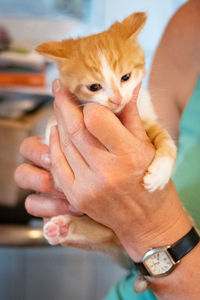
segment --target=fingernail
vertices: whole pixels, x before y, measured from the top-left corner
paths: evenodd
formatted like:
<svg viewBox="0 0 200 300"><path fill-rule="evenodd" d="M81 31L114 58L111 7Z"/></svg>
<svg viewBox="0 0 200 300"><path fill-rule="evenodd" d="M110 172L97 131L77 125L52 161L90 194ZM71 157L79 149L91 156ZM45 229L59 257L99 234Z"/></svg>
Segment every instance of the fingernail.
<svg viewBox="0 0 200 300"><path fill-rule="evenodd" d="M51 164L51 159L50 154L46 153L45 153L43 154L42 154L41 158L44 164L49 167Z"/></svg>
<svg viewBox="0 0 200 300"><path fill-rule="evenodd" d="M59 92L61 88L61 84L59 79L55 79L57 80L54 80L53 84L52 91L54 95Z"/></svg>

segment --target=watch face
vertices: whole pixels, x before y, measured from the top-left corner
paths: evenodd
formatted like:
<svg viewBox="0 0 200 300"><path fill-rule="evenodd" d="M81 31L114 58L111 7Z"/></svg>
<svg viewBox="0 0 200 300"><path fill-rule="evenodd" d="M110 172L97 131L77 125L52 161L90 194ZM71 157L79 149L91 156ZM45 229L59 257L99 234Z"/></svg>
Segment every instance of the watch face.
<svg viewBox="0 0 200 300"><path fill-rule="evenodd" d="M150 250L145 257L143 262L145 266L150 273L151 275L156 276L163 275L167 273L173 268L174 264L168 253L166 249L152 249L154 250Z"/></svg>

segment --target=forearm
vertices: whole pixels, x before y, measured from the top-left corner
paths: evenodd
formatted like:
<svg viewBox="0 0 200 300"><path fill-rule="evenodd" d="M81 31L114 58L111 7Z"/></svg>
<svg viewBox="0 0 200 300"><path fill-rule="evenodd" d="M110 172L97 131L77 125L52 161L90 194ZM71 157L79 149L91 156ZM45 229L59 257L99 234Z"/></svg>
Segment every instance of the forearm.
<svg viewBox="0 0 200 300"><path fill-rule="evenodd" d="M130 214L126 215L127 221L127 234L125 231L125 226L123 231L118 230L117 234L123 245L133 260L139 262L147 251L151 248L155 248L164 246L171 245L188 233L193 225L191 219L182 206L179 200L174 186L170 184L163 194L163 203L157 211L151 217L145 216L143 224L133 224L127 219L131 218L131 203L130 206ZM171 274L161 278L156 278L148 277L148 281L150 282L150 287L158 299L199 299L200 291L199 283L200 277L199 265L200 261L200 246L198 245L188 254L184 257ZM131 237L130 225L133 228Z"/></svg>
<svg viewBox="0 0 200 300"><path fill-rule="evenodd" d="M176 13L172 18L167 26L156 51L153 61L149 78L149 88L154 106L156 110L160 123L169 131L173 138L177 141L179 134L179 127L180 119L196 85L200 70L200 44L199 40L200 20L199 16L200 12L200 2L197 0L190 0L185 3Z"/></svg>
<svg viewBox="0 0 200 300"><path fill-rule="evenodd" d="M200 2L197 0L190 0L185 3L176 13L170 21L165 31L155 54L152 66L149 83L149 87L154 105L160 121L163 126L168 129L173 137L178 141L180 119L195 87L199 75L200 67L200 50L199 35L200 21L199 17L200 7ZM200 273L199 269L200 263L200 246L198 245L190 253L185 256L175 270L169 276L159 279L151 280L151 287L158 299L200 299L200 286L199 288ZM176 235L184 236L186 232L188 224L188 217L183 215L178 223L173 226L172 230L166 231L166 236L163 240L163 244L168 244L167 238L174 237L174 241L177 240ZM187 74L187 82L185 79L185 74Z"/></svg>

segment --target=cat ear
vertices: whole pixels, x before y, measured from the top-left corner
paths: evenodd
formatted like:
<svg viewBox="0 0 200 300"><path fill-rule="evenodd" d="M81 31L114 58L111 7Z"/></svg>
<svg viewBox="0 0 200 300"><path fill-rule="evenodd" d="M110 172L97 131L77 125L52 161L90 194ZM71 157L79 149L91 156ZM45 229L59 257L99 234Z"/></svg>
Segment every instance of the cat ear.
<svg viewBox="0 0 200 300"><path fill-rule="evenodd" d="M35 50L40 54L50 59L51 61L56 62L62 62L67 59L67 54L66 47L64 47L64 41L59 42L55 42L54 41L50 42L45 42L39 45Z"/></svg>
<svg viewBox="0 0 200 300"><path fill-rule="evenodd" d="M119 22L114 23L110 28L109 31L114 33L114 35L118 35L122 37L120 38L127 39L131 38L133 39L137 38L138 35L142 29L147 19L147 15L145 12L141 12L139 13L134 13L129 16L122 21L121 23Z"/></svg>
<svg viewBox="0 0 200 300"><path fill-rule="evenodd" d="M136 38L142 29L144 25L146 22L147 18L147 14L144 12L137 12L139 13L134 13L129 16L122 21L121 23L126 31L126 34L128 38Z"/></svg>

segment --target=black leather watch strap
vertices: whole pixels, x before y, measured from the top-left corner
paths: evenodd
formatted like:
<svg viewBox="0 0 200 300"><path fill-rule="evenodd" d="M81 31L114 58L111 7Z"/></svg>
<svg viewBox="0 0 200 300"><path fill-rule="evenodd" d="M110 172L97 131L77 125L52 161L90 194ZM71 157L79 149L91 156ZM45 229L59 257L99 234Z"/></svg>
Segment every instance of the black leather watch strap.
<svg viewBox="0 0 200 300"><path fill-rule="evenodd" d="M135 266L138 271L143 275L146 276L150 276L150 274L142 262L138 262L140 263L135 263Z"/></svg>
<svg viewBox="0 0 200 300"><path fill-rule="evenodd" d="M168 250L168 251L175 262L179 261L179 260L192 250L198 243L200 240L200 238L198 234L194 228L192 226L192 228L186 235L171 246Z"/></svg>

